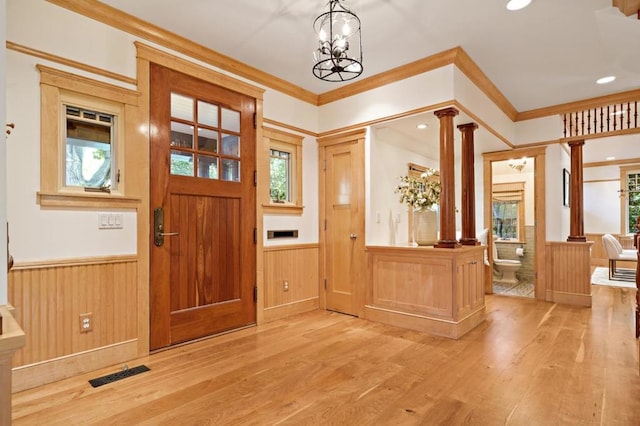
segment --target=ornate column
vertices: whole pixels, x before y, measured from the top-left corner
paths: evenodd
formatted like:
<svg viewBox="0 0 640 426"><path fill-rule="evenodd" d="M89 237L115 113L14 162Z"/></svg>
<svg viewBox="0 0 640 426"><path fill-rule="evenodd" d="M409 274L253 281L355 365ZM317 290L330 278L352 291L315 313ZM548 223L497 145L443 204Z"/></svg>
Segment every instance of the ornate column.
<svg viewBox="0 0 640 426"><path fill-rule="evenodd" d="M586 238L584 234L583 178L583 159L582 150L585 140L578 140L568 142L571 149L571 175L570 182L571 186L570 191L570 234L567 239L568 242L586 242Z"/></svg>
<svg viewBox="0 0 640 426"><path fill-rule="evenodd" d="M433 112L440 119L440 177L441 189L440 212L440 238L435 246L438 248L456 248L460 247L456 239L455 230L455 179L453 118L458 114L458 110L452 107Z"/></svg>
<svg viewBox="0 0 640 426"><path fill-rule="evenodd" d="M461 167L462 197L461 207L462 211L462 233L460 241L461 245L478 245L480 244L476 238L475 229L476 225L475 220L475 192L474 159L474 132L479 126L475 123L468 123L457 126L462 134L462 163Z"/></svg>

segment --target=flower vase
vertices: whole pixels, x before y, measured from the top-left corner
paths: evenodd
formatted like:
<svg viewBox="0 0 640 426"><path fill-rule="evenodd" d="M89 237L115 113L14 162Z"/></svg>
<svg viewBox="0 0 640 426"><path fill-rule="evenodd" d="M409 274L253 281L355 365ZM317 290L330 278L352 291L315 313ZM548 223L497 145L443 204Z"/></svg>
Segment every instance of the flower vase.
<svg viewBox="0 0 640 426"><path fill-rule="evenodd" d="M413 211L413 237L415 243L419 246L424 246L435 245L437 241L437 212L429 209L423 209Z"/></svg>

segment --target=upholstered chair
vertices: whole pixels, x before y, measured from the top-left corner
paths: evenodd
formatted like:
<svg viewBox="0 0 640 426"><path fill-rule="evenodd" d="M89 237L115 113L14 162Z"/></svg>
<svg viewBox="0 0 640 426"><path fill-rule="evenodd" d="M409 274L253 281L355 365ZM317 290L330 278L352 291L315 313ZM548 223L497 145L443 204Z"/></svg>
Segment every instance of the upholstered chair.
<svg viewBox="0 0 640 426"><path fill-rule="evenodd" d="M609 279L614 280L635 281L635 269L617 269L616 264L617 261L624 261L637 262L637 251L629 249L624 249L618 240L612 234L605 234L602 238L604 248L609 261Z"/></svg>

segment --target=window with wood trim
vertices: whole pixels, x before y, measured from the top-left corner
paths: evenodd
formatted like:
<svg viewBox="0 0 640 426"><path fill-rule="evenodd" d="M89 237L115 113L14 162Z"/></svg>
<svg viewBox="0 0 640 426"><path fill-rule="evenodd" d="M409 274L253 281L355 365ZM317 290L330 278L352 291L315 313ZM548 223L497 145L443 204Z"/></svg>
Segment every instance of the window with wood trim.
<svg viewBox="0 0 640 426"><path fill-rule="evenodd" d="M302 143L303 137L278 130L264 128L263 133L265 144L268 148L269 170L270 183L269 188L268 203L264 204L265 210L283 213L302 213Z"/></svg>
<svg viewBox="0 0 640 426"><path fill-rule="evenodd" d="M634 234L636 231L636 225L640 212L640 166L629 166L627 167L621 167L621 177L622 187L620 193L622 218L621 225L621 234Z"/></svg>
<svg viewBox="0 0 640 426"><path fill-rule="evenodd" d="M525 204L525 182L513 182L511 183L499 183L493 184L492 194L493 222L492 227L493 235L496 235L498 239L521 242L524 240Z"/></svg>
<svg viewBox="0 0 640 426"><path fill-rule="evenodd" d="M85 207L125 207L138 200L127 200L125 196L125 135L127 106L137 106L138 92L39 65L41 80L41 186L38 195L40 204L44 206Z"/></svg>

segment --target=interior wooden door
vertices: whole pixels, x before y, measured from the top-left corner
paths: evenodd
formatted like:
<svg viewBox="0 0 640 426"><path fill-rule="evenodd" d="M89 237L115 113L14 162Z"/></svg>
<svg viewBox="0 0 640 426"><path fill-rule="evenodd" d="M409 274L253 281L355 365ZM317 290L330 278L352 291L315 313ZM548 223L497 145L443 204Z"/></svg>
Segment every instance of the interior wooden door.
<svg viewBox="0 0 640 426"><path fill-rule="evenodd" d="M151 205L150 244L150 348L155 349L255 323L256 309L254 290L256 279L256 251L254 237L256 222L254 172L255 168L255 134L254 123L255 99L153 64L151 68L150 143L150 201Z"/></svg>
<svg viewBox="0 0 640 426"><path fill-rule="evenodd" d="M325 240L326 309L357 316L361 298L360 287L365 264L364 251L364 208L363 159L360 149L360 142L354 141L325 147L325 215L326 219Z"/></svg>

